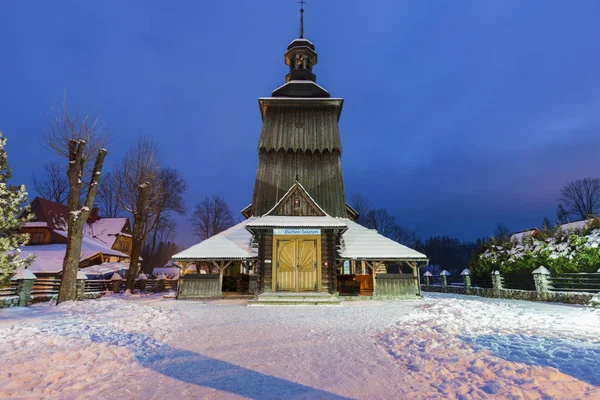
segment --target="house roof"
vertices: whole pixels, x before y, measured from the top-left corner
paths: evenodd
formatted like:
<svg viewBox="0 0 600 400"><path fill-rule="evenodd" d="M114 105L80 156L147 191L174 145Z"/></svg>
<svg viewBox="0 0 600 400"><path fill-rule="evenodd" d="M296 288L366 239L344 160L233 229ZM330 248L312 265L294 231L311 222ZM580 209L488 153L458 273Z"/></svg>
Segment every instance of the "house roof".
<svg viewBox="0 0 600 400"><path fill-rule="evenodd" d="M66 253L66 244L59 244L37 245L30 245L22 247L19 255L24 258L33 253L36 257L29 269L34 273L38 272L45 273L57 273L62 271L64 258ZM125 254L109 248L103 245L95 239L87 238L83 238L82 243L80 262L101 253L108 255L113 255L128 258L129 256ZM62 231L55 232L66 237L66 232Z"/></svg>
<svg viewBox="0 0 600 400"><path fill-rule="evenodd" d="M129 265L124 263L103 263L101 264L83 268L80 270L87 275L103 275L129 269Z"/></svg>
<svg viewBox="0 0 600 400"><path fill-rule="evenodd" d="M30 206L35 218L34 222L46 222L50 229L67 230L67 220L69 211L67 206L38 197L36 197L32 202Z"/></svg>
<svg viewBox="0 0 600 400"><path fill-rule="evenodd" d="M344 221L347 226L347 230L342 234L342 244L340 247L340 257L343 259L354 259L375 260L382 261L387 260L410 261L427 261L427 256L388 238L349 219L339 219Z"/></svg>
<svg viewBox="0 0 600 400"><path fill-rule="evenodd" d="M511 235L510 240L514 242L521 243L525 237L527 237L532 236L540 232L538 230L534 228L535 229L532 229L520 232L517 232Z"/></svg>
<svg viewBox="0 0 600 400"><path fill-rule="evenodd" d="M244 259L257 258L257 251L251 247L252 234L246 230L246 225L257 219L252 217L185 250L172 256L172 260L205 260Z"/></svg>
<svg viewBox="0 0 600 400"><path fill-rule="evenodd" d="M84 235L90 237L97 239L104 243L109 247L113 246L119 234L127 235L129 234L123 233L123 231L129 222L128 218L101 218L90 224L86 224Z"/></svg>
<svg viewBox="0 0 600 400"><path fill-rule="evenodd" d="M578 221L568 223L560 225L560 229L564 232L567 233L577 231L582 231L588 228L590 226L589 225L593 223L595 219L591 218L592 219L589 219Z"/></svg>

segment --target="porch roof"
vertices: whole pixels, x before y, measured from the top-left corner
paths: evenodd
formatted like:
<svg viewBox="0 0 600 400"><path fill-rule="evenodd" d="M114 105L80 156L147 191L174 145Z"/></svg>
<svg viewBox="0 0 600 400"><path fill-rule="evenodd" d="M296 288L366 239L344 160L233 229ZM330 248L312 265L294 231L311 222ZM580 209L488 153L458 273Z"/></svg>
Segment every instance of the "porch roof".
<svg viewBox="0 0 600 400"><path fill-rule="evenodd" d="M253 221L247 224L247 228L251 230L253 228L333 228L346 229L348 220L340 218L335 218L327 215L323 216L276 216L268 215L256 219Z"/></svg>
<svg viewBox="0 0 600 400"><path fill-rule="evenodd" d="M245 229L247 224L255 220L257 217L252 217L244 221L189 248L172 256L173 260L187 261L204 260L235 260L252 259L257 257L257 251L251 247L252 234Z"/></svg>
<svg viewBox="0 0 600 400"><path fill-rule="evenodd" d="M428 261L427 256L388 238L349 219L340 219L346 222L348 229L342 235L342 243L339 254L341 259L356 259L380 261Z"/></svg>

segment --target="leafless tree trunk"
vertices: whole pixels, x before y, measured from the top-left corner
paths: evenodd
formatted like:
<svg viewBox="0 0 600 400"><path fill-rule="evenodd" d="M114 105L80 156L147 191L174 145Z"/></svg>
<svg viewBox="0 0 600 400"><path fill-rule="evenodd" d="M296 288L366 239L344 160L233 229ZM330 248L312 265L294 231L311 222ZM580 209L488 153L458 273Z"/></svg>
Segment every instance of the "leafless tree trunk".
<svg viewBox="0 0 600 400"><path fill-rule="evenodd" d="M600 213L600 178L586 178L580 180L572 181L566 184L561 190L560 204L569 214L574 216L579 219L585 219L590 218Z"/></svg>
<svg viewBox="0 0 600 400"><path fill-rule="evenodd" d="M365 225L367 220L367 216L372 207L369 200L365 197L359 194L353 194L350 200L352 208L360 214L356 222L362 225Z"/></svg>
<svg viewBox="0 0 600 400"><path fill-rule="evenodd" d="M196 204L195 209L190 221L192 225L194 232L200 240L204 240L217 234L231 227L234 223L233 214L224 200L218 196L213 196L212 198L206 197L200 202Z"/></svg>
<svg viewBox="0 0 600 400"><path fill-rule="evenodd" d="M104 159L106 155L106 150L100 149L95 161L89 186L83 207L79 208L83 171L85 162L84 149L86 143L82 140L72 140L69 144L69 168L67 173L69 181L70 189L68 206L70 211L68 221L68 233L66 253L64 261L60 288L57 303L76 300L77 298L76 284L82 244L83 228L93 207Z"/></svg>
<svg viewBox="0 0 600 400"><path fill-rule="evenodd" d="M121 200L123 208L132 214L133 218L131 258L127 281L127 289L133 293L135 279L139 270L139 259L145 242L156 217L156 202L160 197L162 188L159 182L160 169L157 149L151 138L147 136L142 136L137 143L133 145L123 159L120 168L116 173L121 174L123 180Z"/></svg>
<svg viewBox="0 0 600 400"><path fill-rule="evenodd" d="M67 109L66 100L62 111L55 107L53 115L48 118L47 128L41 134L50 148L58 155L67 159L69 164L67 175L69 186L69 195L68 202L69 214L67 222L67 247L63 265L63 271L57 304L65 301L76 300L76 280L80 259L83 228L93 207L105 156L107 152L103 147L108 137L108 131L97 115L72 113ZM91 173L89 186L82 206L82 189L85 172Z"/></svg>
<svg viewBox="0 0 600 400"><path fill-rule="evenodd" d="M113 173L111 172L104 175L101 180L101 184L98 193L97 200L98 198L97 204L103 217L114 218L118 217L125 211L122 205L123 184L123 180L119 173Z"/></svg>
<svg viewBox="0 0 600 400"><path fill-rule="evenodd" d="M368 212L366 219L366 227L372 229L376 229L378 233L385 236L389 236L394 230L396 226L395 219L396 218L391 215L384 209L376 209Z"/></svg>
<svg viewBox="0 0 600 400"><path fill-rule="evenodd" d="M69 197L69 181L65 170L58 161L53 161L44 165L44 174L40 177L33 175L33 183L34 189L40 197L60 204L67 205Z"/></svg>
<svg viewBox="0 0 600 400"><path fill-rule="evenodd" d="M169 168L163 168L160 172L159 181L160 189L158 197L155 203L155 216L152 227L150 228L151 240L148 254L149 258L145 265L154 267L154 263L156 254L157 238L161 229L170 224L175 224L169 220L171 212L174 212L181 215L185 214L185 203L183 199L183 194L187 189L188 185L177 170Z"/></svg>

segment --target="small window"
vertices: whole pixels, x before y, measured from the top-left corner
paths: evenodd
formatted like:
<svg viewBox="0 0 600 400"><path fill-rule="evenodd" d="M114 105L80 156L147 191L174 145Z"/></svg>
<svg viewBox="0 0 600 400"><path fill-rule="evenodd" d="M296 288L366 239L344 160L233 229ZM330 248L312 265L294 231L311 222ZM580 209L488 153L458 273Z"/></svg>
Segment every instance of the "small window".
<svg viewBox="0 0 600 400"><path fill-rule="evenodd" d="M44 240L44 234L42 233L37 232L35 233L31 233L30 236L30 244L42 244Z"/></svg>

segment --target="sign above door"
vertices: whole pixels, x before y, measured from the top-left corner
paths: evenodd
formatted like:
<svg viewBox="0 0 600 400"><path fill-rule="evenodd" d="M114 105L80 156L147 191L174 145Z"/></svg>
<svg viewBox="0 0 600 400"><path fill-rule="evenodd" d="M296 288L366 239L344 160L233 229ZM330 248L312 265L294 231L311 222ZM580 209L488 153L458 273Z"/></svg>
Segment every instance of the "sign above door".
<svg viewBox="0 0 600 400"><path fill-rule="evenodd" d="M320 235L321 233L321 229L308 228L298 229L290 228L287 228L283 229L274 229L273 232L274 235Z"/></svg>

